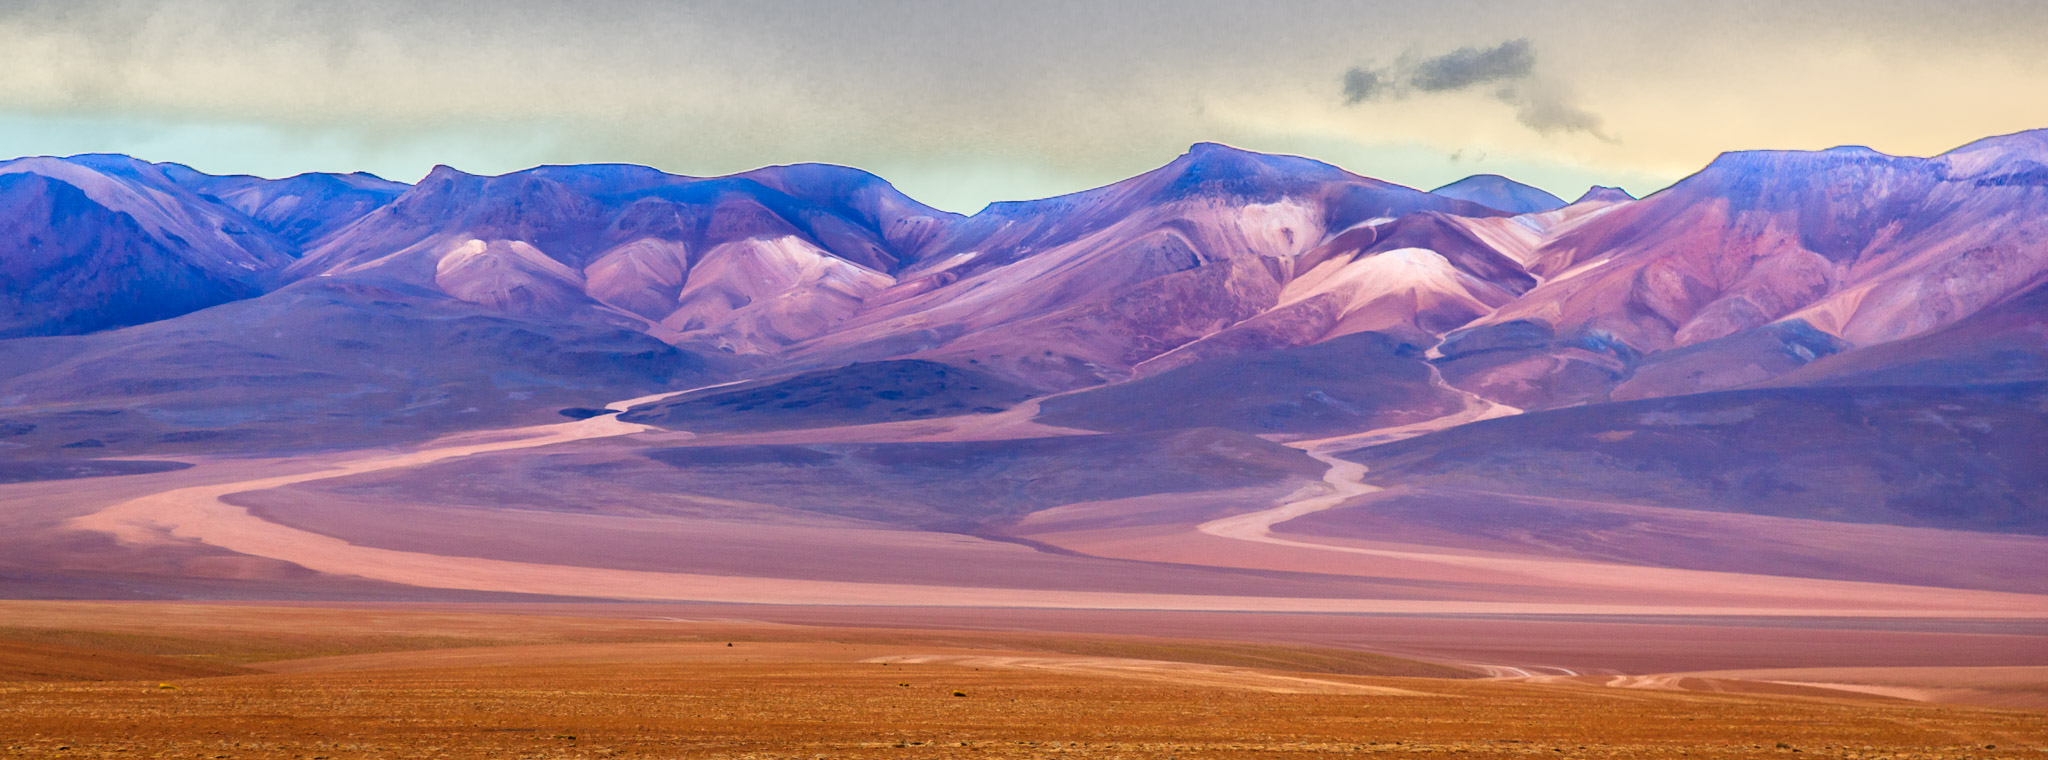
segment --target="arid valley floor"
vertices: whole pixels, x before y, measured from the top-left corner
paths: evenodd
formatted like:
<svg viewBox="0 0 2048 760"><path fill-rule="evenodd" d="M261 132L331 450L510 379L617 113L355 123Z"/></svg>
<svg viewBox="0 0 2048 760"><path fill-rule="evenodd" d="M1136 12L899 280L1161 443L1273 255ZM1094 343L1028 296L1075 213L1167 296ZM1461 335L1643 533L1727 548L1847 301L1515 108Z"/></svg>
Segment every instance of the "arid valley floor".
<svg viewBox="0 0 2048 760"><path fill-rule="evenodd" d="M1442 666L1323 647L1121 635L1014 633L986 630L1024 621L997 615L976 629L819 626L722 618L746 609L684 606L315 606L25 602L0 605L8 620L0 659L0 757L475 757L1408 757L2035 758L2048 756L2048 722L2041 711L1902 700L1941 695L1909 673L1878 669L1629 678L1483 679ZM2043 668L1992 668L1968 676L1981 686L1963 699L2040 706ZM1381 629L1373 620L1295 622L1286 628ZM1806 677L1838 679L1826 686L1788 683Z"/></svg>
<svg viewBox="0 0 2048 760"><path fill-rule="evenodd" d="M231 458L164 473L9 485L3 492L9 551L47 553L42 570L13 570L18 587L54 592L180 588L269 601L0 601L0 757L1212 757L1341 755L1511 757L2048 757L2048 622L2034 587L2002 592L1661 568L1438 545L1367 542L1269 530L1275 524L1371 494L1341 459L1272 488L1240 488L1040 511L1007 536L946 537L756 504L661 496L620 478L546 493L599 514L441 507L461 519L437 519L428 494L445 482L508 482L505 477L437 477L435 467L556 468L560 478L618 461L618 446L715 447L748 437L662 433L607 416L392 449L272 462ZM1020 417L989 416L796 431L811 440L902 442L1061 434ZM1960 563L2023 563L2037 540L1892 528L1873 531L1871 541L1973 541ZM413 500L314 491L325 511L287 493L382 478ZM577 541L492 543L491 535L562 537L593 530ZM668 510L605 515L607 503L670 504ZM89 552L67 542L98 534L117 539ZM363 601L291 602L292 596Z"/></svg>

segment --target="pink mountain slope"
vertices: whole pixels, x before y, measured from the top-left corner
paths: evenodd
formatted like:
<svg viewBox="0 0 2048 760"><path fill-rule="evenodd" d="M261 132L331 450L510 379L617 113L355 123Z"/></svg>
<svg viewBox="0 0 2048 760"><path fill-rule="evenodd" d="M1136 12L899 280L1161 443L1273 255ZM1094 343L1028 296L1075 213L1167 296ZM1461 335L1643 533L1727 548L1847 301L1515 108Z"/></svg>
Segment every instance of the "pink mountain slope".
<svg viewBox="0 0 2048 760"><path fill-rule="evenodd" d="M1693 392L1760 381L1809 359L1816 348L1869 345L1925 333L2007 297L2048 269L2048 248L2037 243L2048 226L2048 193L2042 192L2043 132L1984 140L1932 159L1899 158L1856 147L1817 152L1728 153L1699 173L1640 202L1626 203L1543 244L1531 255L1530 271L1545 281L1514 302L1450 336L1441 350L1447 379L1507 403L1539 406L1602 397L1619 382L1622 398ZM1727 353L1689 351L1684 366L1635 368L1647 355L1726 339Z"/></svg>
<svg viewBox="0 0 2048 760"><path fill-rule="evenodd" d="M459 298L514 313L590 318L635 327L675 343L706 345L737 354L772 354L788 343L814 336L847 317L865 296L894 284L893 273L916 261L936 228L953 217L910 200L874 176L838 166L772 167L726 178L698 179L632 166L545 167L499 177L478 177L442 167L395 202L325 240L289 271L290 276L378 276L428 284Z"/></svg>
<svg viewBox="0 0 2048 760"><path fill-rule="evenodd" d="M1423 210L1492 217L1500 212L1365 178L1304 158L1263 155L1205 143L1158 170L1103 188L1041 201L997 205L948 227L921 264L900 273L897 285L870 298L869 307L839 330L800 346L793 359L823 365L883 355L907 355L974 364L1045 387L1073 387L1126 377L1147 360L1209 337L1290 303L1289 283L1339 255L1359 258L1378 238L1375 227ZM1320 313L1276 329L1286 334L1257 339L1260 348L1307 344L1342 333L1335 325L1350 313L1377 328L1409 323L1413 317L1373 316L1378 300L1408 298L1415 288L1427 289L1426 306L1499 297L1488 277L1523 278L1516 266L1485 253L1467 257L1462 250L1446 261L1484 262L1483 271L1469 272L1416 255L1417 265L1384 266L1389 272L1417 272L1413 284L1381 287L1356 299L1337 293L1318 300ZM1301 299L1349 289L1338 261L1296 288Z"/></svg>

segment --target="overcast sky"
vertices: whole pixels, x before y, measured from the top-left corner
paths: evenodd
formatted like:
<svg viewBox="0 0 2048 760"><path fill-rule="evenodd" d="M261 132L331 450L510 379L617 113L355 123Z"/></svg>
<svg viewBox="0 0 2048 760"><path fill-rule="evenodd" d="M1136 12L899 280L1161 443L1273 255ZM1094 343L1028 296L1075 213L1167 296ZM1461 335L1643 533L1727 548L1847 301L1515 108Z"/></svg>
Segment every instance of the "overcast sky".
<svg viewBox="0 0 2048 760"><path fill-rule="evenodd" d="M1416 2L1187 0L1139 3L1008 0L783 2L300 0L0 0L0 156L115 151L225 174L364 170L411 182L439 162L475 173L502 173L545 163L628 161L686 174L721 174L779 162L824 161L870 169L934 206L971 212L988 201L1046 196L1103 184L1164 164L1197 140L1306 155L1367 175L1428 189L1473 173L1504 173L1571 199L1595 182L1648 193L1698 168L1722 150L1863 144L1895 154L1930 155L1983 136L2048 126L2048 2Z"/></svg>

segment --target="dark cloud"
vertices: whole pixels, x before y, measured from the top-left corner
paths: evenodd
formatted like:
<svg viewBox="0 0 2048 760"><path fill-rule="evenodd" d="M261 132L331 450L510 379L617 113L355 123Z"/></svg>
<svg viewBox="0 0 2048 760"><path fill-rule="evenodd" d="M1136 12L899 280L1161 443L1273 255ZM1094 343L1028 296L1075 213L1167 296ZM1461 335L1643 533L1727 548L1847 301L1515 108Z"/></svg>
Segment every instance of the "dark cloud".
<svg viewBox="0 0 2048 760"><path fill-rule="evenodd" d="M1377 98L1389 88L1390 84L1381 73L1361 67L1353 67L1345 73L1343 80L1345 104L1352 105Z"/></svg>
<svg viewBox="0 0 2048 760"><path fill-rule="evenodd" d="M1524 78L1532 73L1535 63L1533 48L1528 38L1519 38L1506 41L1495 47L1486 49L1466 47L1438 57L1426 59L1414 65L1407 77L1408 83L1416 89L1425 92L1440 92L1460 90L1478 85Z"/></svg>
<svg viewBox="0 0 2048 760"><path fill-rule="evenodd" d="M1435 93L1459 91L1483 85L1524 80L1532 75L1536 61L1532 43L1527 38L1516 38L1489 48L1465 47L1443 55L1419 59L1406 55L1395 66L1379 68L1356 66L1346 72L1343 80L1346 103L1352 104L1389 97L1404 96L1412 92Z"/></svg>
<svg viewBox="0 0 2048 760"><path fill-rule="evenodd" d="M1581 132L1609 142L1616 141L1602 130L1602 119L1574 102L1567 87L1535 76L1536 58L1533 44L1527 38L1515 38L1491 47L1466 47L1438 56L1422 58L1407 55L1391 67L1356 66L1346 71L1342 80L1345 105L1409 96L1415 93L1431 94L1461 92L1491 85L1490 96L1515 108L1517 121L1542 134Z"/></svg>

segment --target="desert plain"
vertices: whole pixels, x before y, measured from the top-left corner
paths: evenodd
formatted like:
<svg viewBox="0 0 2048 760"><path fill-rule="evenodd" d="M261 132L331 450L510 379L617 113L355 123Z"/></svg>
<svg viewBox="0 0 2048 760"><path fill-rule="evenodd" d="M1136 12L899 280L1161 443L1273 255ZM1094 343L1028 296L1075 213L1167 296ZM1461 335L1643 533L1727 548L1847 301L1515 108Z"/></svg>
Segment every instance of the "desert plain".
<svg viewBox="0 0 2048 760"><path fill-rule="evenodd" d="M2048 755L2048 723L2040 710L2042 668L1851 668L1632 676L1486 678L1469 670L1324 646L1143 635L996 631L1028 619L932 619L919 628L779 622L723 617L746 609L684 605L239 605L13 602L0 655L0 752L10 757L1328 757L1332 756L1996 758ZM1966 694L1943 693L1938 685L1962 676L1978 686ZM1951 698L2034 707L2021 709L1926 701ZM1295 630L1338 627L1320 620L1292 622ZM1372 630L1374 622L1351 620L1341 627Z"/></svg>

